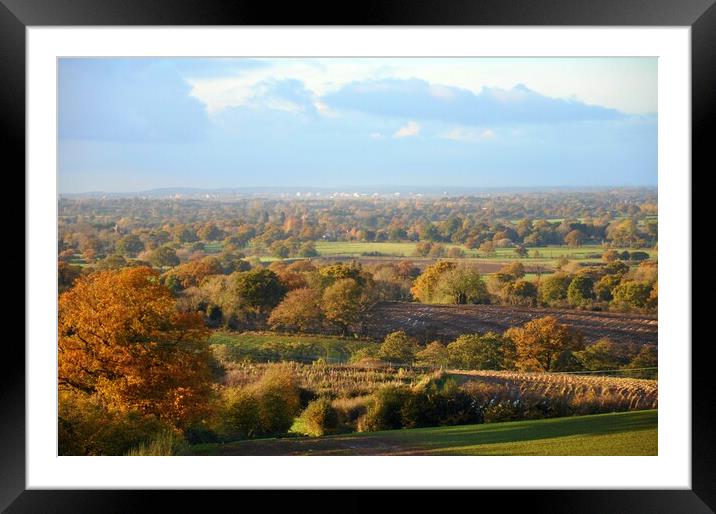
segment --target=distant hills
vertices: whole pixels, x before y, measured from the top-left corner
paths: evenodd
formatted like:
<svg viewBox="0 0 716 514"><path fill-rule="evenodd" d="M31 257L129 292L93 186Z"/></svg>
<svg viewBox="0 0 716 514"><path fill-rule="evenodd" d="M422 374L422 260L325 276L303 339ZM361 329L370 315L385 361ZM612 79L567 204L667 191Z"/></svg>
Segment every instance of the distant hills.
<svg viewBox="0 0 716 514"><path fill-rule="evenodd" d="M458 187L436 186L381 186L335 187L331 188L321 187L292 187L266 186L262 187L211 188L174 187L160 188L131 192L116 192L94 191L78 193L60 193L59 198L179 198L196 199L212 199L246 197L291 197L302 198L369 197L373 196L384 197L401 197L428 196L432 197L481 195L482 196L523 193L576 192L591 192L615 190L652 190L657 188L652 186L636 187L586 187L571 186L557 187Z"/></svg>

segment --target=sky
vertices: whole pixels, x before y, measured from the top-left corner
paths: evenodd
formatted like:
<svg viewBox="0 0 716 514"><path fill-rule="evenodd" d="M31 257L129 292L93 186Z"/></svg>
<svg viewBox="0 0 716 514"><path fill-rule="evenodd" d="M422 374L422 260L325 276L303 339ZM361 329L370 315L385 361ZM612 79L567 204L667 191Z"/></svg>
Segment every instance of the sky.
<svg viewBox="0 0 716 514"><path fill-rule="evenodd" d="M657 184L657 58L83 58L59 59L58 114L58 184L60 194L95 191L126 192L168 187L232 188L270 186L294 187L447 186L458 187L653 186Z"/></svg>

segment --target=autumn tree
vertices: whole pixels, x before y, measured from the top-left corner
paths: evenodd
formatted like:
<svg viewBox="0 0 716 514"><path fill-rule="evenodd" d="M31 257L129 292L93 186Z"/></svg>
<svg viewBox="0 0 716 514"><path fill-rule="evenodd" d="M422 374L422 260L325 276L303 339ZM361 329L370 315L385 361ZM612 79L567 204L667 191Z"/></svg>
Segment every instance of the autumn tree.
<svg viewBox="0 0 716 514"><path fill-rule="evenodd" d="M340 328L343 335L348 335L349 327L360 320L360 316L364 306L362 295L362 288L355 279L349 278L344 278L336 281L324 290L322 298L322 305L325 318L332 323Z"/></svg>
<svg viewBox="0 0 716 514"><path fill-rule="evenodd" d="M516 365L519 370L526 371L559 371L560 358L566 352L573 352L582 349L583 345L582 339L579 335L574 333L566 326L559 323L554 317L548 316L530 321L522 327L509 328L503 335L512 341L515 347Z"/></svg>
<svg viewBox="0 0 716 514"><path fill-rule="evenodd" d="M60 295L58 309L58 389L95 397L107 410L120 412L137 411L180 426L202 415L211 391L209 361L208 332L198 314L176 312L172 293L158 281L158 272L146 267L97 272L79 279L72 289Z"/></svg>
<svg viewBox="0 0 716 514"><path fill-rule="evenodd" d="M216 257L208 256L202 259L185 263L177 266L165 274L164 280L170 280L175 279L181 289L199 285L203 279L209 276L223 273L221 262Z"/></svg>
<svg viewBox="0 0 716 514"><path fill-rule="evenodd" d="M411 289L413 296L423 303L430 303L432 302L438 286L440 277L445 273L452 270L456 267L455 263L447 261L440 261L426 268L415 280Z"/></svg>
<svg viewBox="0 0 716 514"><path fill-rule="evenodd" d="M295 328L301 331L306 331L311 329L320 327L323 315L321 308L321 292L305 287L289 291L281 303L274 308L268 320L269 325L275 328L284 327Z"/></svg>
<svg viewBox="0 0 716 514"><path fill-rule="evenodd" d="M468 266L458 266L443 273L439 276L437 285L432 298L434 302L441 303L464 304L479 304L490 303L490 296L478 270Z"/></svg>
<svg viewBox="0 0 716 514"><path fill-rule="evenodd" d="M567 245L576 247L582 245L584 240L584 234L579 230L574 229L567 233L564 237L564 241Z"/></svg>
<svg viewBox="0 0 716 514"><path fill-rule="evenodd" d="M523 278L525 276L526 272L524 265L519 261L504 265L500 268L499 272L508 274L517 279Z"/></svg>

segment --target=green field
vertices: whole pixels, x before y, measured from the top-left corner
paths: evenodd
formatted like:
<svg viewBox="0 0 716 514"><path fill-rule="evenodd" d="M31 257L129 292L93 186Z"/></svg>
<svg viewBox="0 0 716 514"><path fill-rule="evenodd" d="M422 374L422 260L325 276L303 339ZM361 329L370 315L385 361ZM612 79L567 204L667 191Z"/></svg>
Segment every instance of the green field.
<svg viewBox="0 0 716 514"><path fill-rule="evenodd" d="M455 244L444 244L445 248L457 247L465 251L466 257L479 257L487 261L493 260L516 259L528 260L537 262L558 259L564 256L570 259L579 260L586 259L589 254L599 254L599 258L589 259L596 261L601 261L601 254L605 252L605 248L600 245L586 245L578 247L572 247L564 245L558 245L542 247L528 247L529 256L525 258L518 257L514 252L514 248L499 248L495 250L495 255L485 259L479 251L466 249L463 245ZM387 256L393 256L412 257L416 248L416 242L341 242L321 241L316 243L316 248L321 256L341 256L358 257L365 253L378 252ZM656 257L656 251L652 249L638 249L649 253L651 258ZM538 251L542 256L537 259L532 257L533 251ZM637 249L626 249L632 251Z"/></svg>
<svg viewBox="0 0 716 514"><path fill-rule="evenodd" d="M656 410L630 412L513 422L397 430L312 438L263 439L223 444L205 444L192 447L192 455L487 455L562 455L585 456L608 455L658 455L657 416Z"/></svg>
<svg viewBox="0 0 716 514"><path fill-rule="evenodd" d="M441 243L447 250L454 247L462 249L465 253L465 258L477 258L485 262L503 262L507 260L524 260L536 264L543 264L547 266L553 266L559 258L565 257L571 260L579 260L585 262L601 262L601 255L606 249L600 245L586 245L578 247L572 247L564 245L557 245L542 247L528 247L529 257L519 257L514 252L514 248L497 248L492 256L486 257L479 251L475 249L466 249L462 244ZM417 243L408 241L400 242L366 242L316 241L316 249L321 257L336 257L359 258L374 253L384 257L421 258L414 255ZM206 253L213 254L221 252L223 248L223 242L206 242L205 247ZM637 250L646 252L654 259L658 253L652 249L637 249L631 248L626 250L633 251ZM263 262L270 262L281 259L268 255L262 255L259 259ZM534 257L535 250L540 253L540 257ZM596 253L600 257L593 257Z"/></svg>
<svg viewBox="0 0 716 514"><path fill-rule="evenodd" d="M376 344L370 341L329 336L305 335L286 335L271 333L247 332L242 333L220 332L214 332L210 339L210 344L227 346L231 348L232 355L235 360L270 361L293 360L304 362L316 360L322 358L328 363L340 363L347 362L352 354L361 348Z"/></svg>

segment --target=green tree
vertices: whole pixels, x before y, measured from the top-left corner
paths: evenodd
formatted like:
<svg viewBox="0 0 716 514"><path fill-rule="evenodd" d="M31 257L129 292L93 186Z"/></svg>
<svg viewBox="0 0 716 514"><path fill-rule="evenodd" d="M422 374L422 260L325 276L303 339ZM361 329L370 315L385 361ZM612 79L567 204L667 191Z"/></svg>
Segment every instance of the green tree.
<svg viewBox="0 0 716 514"><path fill-rule="evenodd" d="M145 247L138 235L134 234L130 234L119 239L115 245L116 251L120 254L131 257L135 257L139 252L143 251Z"/></svg>
<svg viewBox="0 0 716 514"><path fill-rule="evenodd" d="M476 268L472 268L467 266L459 266L440 275L433 297L435 303L471 304L490 303L490 296L486 286Z"/></svg>
<svg viewBox="0 0 716 514"><path fill-rule="evenodd" d="M315 243L311 241L309 241L302 244L299 250L299 256L306 258L315 257L319 255L318 251L316 250Z"/></svg>
<svg viewBox="0 0 716 514"><path fill-rule="evenodd" d="M500 335L490 332L483 335L476 334L459 336L456 340L448 345L447 349L449 357L450 365L462 369L493 370L505 369L505 341Z"/></svg>
<svg viewBox="0 0 716 514"><path fill-rule="evenodd" d="M155 266L160 268L167 267L171 267L179 265L180 261L173 247L165 245L158 248L151 253L149 257L149 262Z"/></svg>
<svg viewBox="0 0 716 514"><path fill-rule="evenodd" d="M534 283L527 280L518 280L513 284L509 293L509 297L510 303L518 305L527 305L532 306L536 305L538 296L538 288Z"/></svg>
<svg viewBox="0 0 716 514"><path fill-rule="evenodd" d="M404 363L412 363L418 348L417 342L403 331L398 331L388 334L385 338L378 353L378 357L389 362Z"/></svg>
<svg viewBox="0 0 716 514"><path fill-rule="evenodd" d="M239 272L233 275L232 286L234 293L237 297L240 305L250 309L257 313L261 313L269 311L278 305L283 298L287 291L285 287L280 281L278 276L272 271L267 269L262 268L260 269L255 269L245 272Z"/></svg>
<svg viewBox="0 0 716 514"><path fill-rule="evenodd" d="M590 277L582 275L576 275L571 281L567 291L567 299L571 306L584 306L590 303L595 298L593 281Z"/></svg>
<svg viewBox="0 0 716 514"><path fill-rule="evenodd" d="M597 299L601 301L611 301L613 297L611 292L620 284L622 277L619 275L604 275L597 283L594 288Z"/></svg>
<svg viewBox="0 0 716 514"><path fill-rule="evenodd" d="M416 359L419 364L435 367L443 367L448 365L449 363L448 351L445 345L437 341L433 341L427 345L424 349L416 353Z"/></svg>
<svg viewBox="0 0 716 514"><path fill-rule="evenodd" d="M651 284L645 282L629 281L623 281L612 291L612 304L620 308L647 308L652 288Z"/></svg>
<svg viewBox="0 0 716 514"><path fill-rule="evenodd" d="M540 301L548 305L554 304L566 300L567 296L567 292L572 279L568 274L558 272L543 278L540 283L539 290Z"/></svg>
<svg viewBox="0 0 716 514"><path fill-rule="evenodd" d="M609 370L618 369L624 365L628 364L629 360L618 344L608 339L602 339L588 346L582 351L575 352L575 356L587 370Z"/></svg>

